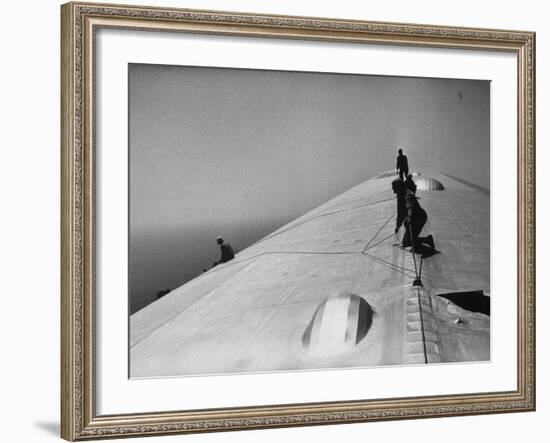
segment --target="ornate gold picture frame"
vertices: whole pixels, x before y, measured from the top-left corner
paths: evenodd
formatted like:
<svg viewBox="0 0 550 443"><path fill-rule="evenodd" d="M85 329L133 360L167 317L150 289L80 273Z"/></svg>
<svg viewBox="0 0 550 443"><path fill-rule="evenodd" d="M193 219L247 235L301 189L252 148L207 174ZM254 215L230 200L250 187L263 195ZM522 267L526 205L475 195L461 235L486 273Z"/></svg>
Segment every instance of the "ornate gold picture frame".
<svg viewBox="0 0 550 443"><path fill-rule="evenodd" d="M62 202L61 387L61 436L70 441L104 438L203 432L328 424L527 411L535 410L535 34L531 32L372 22L334 19L261 15L255 14L143 7L73 2L62 6L61 74L62 78L61 152L62 156L61 198ZM214 408L214 407L144 412L126 411L120 414L100 415L97 411L96 329L98 320L96 309L96 253L98 246L96 227L97 200L96 187L100 177L96 168L96 91L98 79L96 73L96 35L99 29L145 32L180 33L211 36L311 41L435 49L463 49L514 54L517 58L517 294L517 387L513 390L390 398L334 401Z"/></svg>

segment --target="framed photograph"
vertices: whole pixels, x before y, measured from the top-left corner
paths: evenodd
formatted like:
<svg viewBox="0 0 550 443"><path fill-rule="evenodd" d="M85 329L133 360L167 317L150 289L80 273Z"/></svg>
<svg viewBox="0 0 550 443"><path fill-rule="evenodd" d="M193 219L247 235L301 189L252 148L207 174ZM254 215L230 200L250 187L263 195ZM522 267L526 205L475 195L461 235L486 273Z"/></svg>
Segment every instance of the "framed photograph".
<svg viewBox="0 0 550 443"><path fill-rule="evenodd" d="M63 4L62 13L62 438L75 440L526 411L535 410L535 35L531 32L82 3Z"/></svg>

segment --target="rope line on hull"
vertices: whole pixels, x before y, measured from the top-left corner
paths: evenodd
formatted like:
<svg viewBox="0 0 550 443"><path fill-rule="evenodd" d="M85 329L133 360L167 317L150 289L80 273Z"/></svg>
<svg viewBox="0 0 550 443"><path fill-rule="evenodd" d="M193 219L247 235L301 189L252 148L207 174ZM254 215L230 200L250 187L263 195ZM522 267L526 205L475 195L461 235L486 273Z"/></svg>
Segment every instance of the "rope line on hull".
<svg viewBox="0 0 550 443"><path fill-rule="evenodd" d="M395 216L395 215L393 212L392 214L383 224L376 232L372 238L369 241L364 248L362 252L366 252L371 244L377 236L382 230Z"/></svg>

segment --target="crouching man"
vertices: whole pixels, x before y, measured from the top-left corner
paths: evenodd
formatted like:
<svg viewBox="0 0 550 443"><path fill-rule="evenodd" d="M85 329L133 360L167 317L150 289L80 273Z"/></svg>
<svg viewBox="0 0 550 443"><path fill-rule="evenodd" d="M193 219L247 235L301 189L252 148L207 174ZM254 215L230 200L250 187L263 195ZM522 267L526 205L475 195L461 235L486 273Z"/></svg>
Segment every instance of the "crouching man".
<svg viewBox="0 0 550 443"><path fill-rule="evenodd" d="M420 237L420 234L427 221L428 216L425 210L420 205L417 198L412 190L407 189L405 195L405 205L407 212L407 216L404 221L405 231L402 241L402 247L412 247L414 252L418 254L425 254L428 252L436 252L434 241L432 234L426 237ZM431 250L432 251L426 251L426 246Z"/></svg>

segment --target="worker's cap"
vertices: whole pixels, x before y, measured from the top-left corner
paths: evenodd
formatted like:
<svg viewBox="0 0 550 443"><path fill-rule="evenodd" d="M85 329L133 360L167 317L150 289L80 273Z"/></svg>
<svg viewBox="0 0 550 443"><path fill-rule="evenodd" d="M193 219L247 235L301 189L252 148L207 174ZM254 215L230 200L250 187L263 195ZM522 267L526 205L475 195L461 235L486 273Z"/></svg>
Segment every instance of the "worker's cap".
<svg viewBox="0 0 550 443"><path fill-rule="evenodd" d="M216 240L222 240L224 239L220 236L218 236L217 235Z"/></svg>

